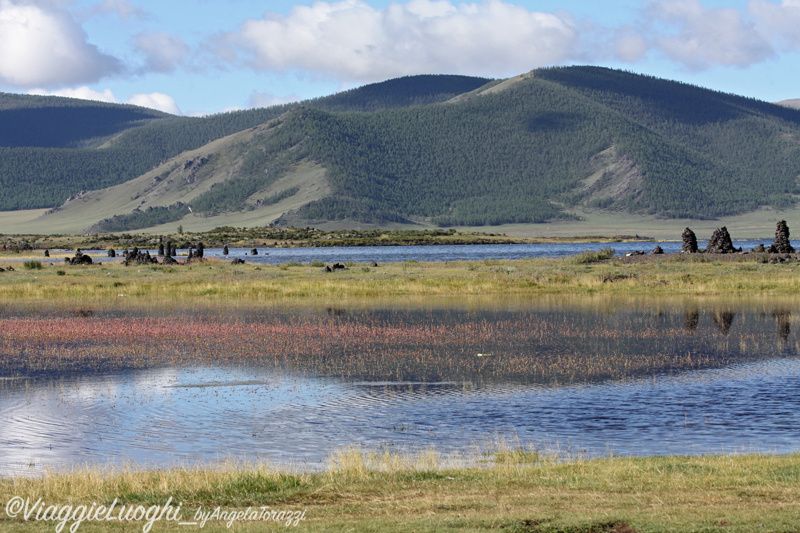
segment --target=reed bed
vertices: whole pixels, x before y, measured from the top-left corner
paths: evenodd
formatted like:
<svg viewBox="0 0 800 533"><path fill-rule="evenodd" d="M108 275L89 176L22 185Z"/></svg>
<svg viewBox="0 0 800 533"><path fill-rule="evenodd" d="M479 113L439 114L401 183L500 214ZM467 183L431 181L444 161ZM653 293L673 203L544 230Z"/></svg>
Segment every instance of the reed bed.
<svg viewBox="0 0 800 533"><path fill-rule="evenodd" d="M91 308L77 308L59 314L0 317L0 371L19 374L214 364L278 367L321 375L370 380L423 381L499 379L527 382L556 383L630 378L658 373L718 367L773 356L800 348L796 334L792 334L792 312L783 307L767 312L740 312L724 308L699 309L691 306L668 313L576 313L569 311L470 312L466 311L347 311L331 308L327 313L266 311L252 314L126 315L118 311L94 313Z"/></svg>

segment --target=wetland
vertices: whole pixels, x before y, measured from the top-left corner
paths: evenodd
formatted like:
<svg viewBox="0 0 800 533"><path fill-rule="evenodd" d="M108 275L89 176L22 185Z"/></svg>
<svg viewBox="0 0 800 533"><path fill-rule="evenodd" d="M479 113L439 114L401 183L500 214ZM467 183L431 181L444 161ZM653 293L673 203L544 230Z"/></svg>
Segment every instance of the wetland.
<svg viewBox="0 0 800 533"><path fill-rule="evenodd" d="M446 262L348 263L342 271L324 274L319 265L297 261L235 265L215 257L185 265L124 266L113 262L80 266L37 260L37 267L1 256L0 290L0 500L20 494L81 503L96 499L159 504L175 494L193 506L285 505L314 517L299 529L349 530L368 526L377 531L506 528L510 531L715 530L786 530L799 519L795 502L800 493L799 432L800 267L794 259L771 264L756 254L606 258L593 251L565 258L491 259ZM39 531L37 524L0 517L0 526L10 531ZM209 530L226 530L224 521Z"/></svg>

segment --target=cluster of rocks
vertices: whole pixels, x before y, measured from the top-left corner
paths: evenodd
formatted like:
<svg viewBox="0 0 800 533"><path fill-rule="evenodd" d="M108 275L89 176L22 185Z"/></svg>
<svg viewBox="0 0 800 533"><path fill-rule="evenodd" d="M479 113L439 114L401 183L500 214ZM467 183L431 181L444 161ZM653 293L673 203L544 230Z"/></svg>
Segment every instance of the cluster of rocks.
<svg viewBox="0 0 800 533"><path fill-rule="evenodd" d="M726 227L724 226L714 231L706 249L706 253L716 253L720 254L729 253L742 252L741 248L737 249L733 246L731 237Z"/></svg>
<svg viewBox="0 0 800 533"><path fill-rule="evenodd" d="M741 248L734 248L731 237L726 227L724 226L714 231L705 250L700 250L697 245L697 238L693 231L687 227L682 234L682 253L710 253L721 254L742 252ZM788 226L785 220L781 220L777 224L774 243L766 248L761 244L753 248L752 251L758 253L783 254L792 254L795 250L791 245L789 239L789 231Z"/></svg>
<svg viewBox="0 0 800 533"><path fill-rule="evenodd" d="M705 250L706 253L716 253L720 254L742 252L741 248L738 249L733 246L731 237L726 227L724 226L714 231ZM696 234L688 227L682 232L682 253L700 253L704 251L698 248Z"/></svg>
<svg viewBox="0 0 800 533"><path fill-rule="evenodd" d="M130 252L126 252L124 257L123 264L127 266L134 265L158 264L157 258L150 255L149 251L141 251L135 246Z"/></svg>
<svg viewBox="0 0 800 533"><path fill-rule="evenodd" d="M768 253L779 253L781 254L794 253L794 249L791 245L789 239L789 231L788 226L785 220L780 220L777 225L774 242L767 250Z"/></svg>
<svg viewBox="0 0 800 533"><path fill-rule="evenodd" d="M697 239L695 233L691 229L686 227L682 234L682 246L681 253L697 253L698 251Z"/></svg>
<svg viewBox="0 0 800 533"><path fill-rule="evenodd" d="M79 250L77 250L75 256L71 258L64 258L64 262L73 265L87 265L93 263L92 258L88 255L84 254Z"/></svg>
<svg viewBox="0 0 800 533"><path fill-rule="evenodd" d="M343 264L336 262L338 263L335 263L331 266L326 265L323 270L325 272L331 272L339 270L345 270L346 268Z"/></svg>

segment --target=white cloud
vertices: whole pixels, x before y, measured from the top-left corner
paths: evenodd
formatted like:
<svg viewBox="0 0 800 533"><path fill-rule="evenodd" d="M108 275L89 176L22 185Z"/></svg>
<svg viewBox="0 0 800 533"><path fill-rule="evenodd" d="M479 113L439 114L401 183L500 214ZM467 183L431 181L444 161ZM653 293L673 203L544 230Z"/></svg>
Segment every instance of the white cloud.
<svg viewBox="0 0 800 533"><path fill-rule="evenodd" d="M682 64L691 70L706 69L716 65L742 67L763 61L774 54L773 45L757 31L754 23L748 20L742 12L728 8L707 8L697 0L660 0L651 4L648 13L651 25L648 30L652 35L650 41L670 59Z"/></svg>
<svg viewBox="0 0 800 533"><path fill-rule="evenodd" d="M764 0L751 0L748 5L749 12L758 20L757 27L762 34L774 40L777 46L785 50L794 50L800 47L800 0L783 0L780 5Z"/></svg>
<svg viewBox="0 0 800 533"><path fill-rule="evenodd" d="M0 0L0 82L18 87L53 86L95 81L105 76L119 71L121 67L116 59L103 53L95 46L88 42L86 34L67 12L46 4L40 6L33 3L8 0Z"/></svg>
<svg viewBox="0 0 800 533"><path fill-rule="evenodd" d="M80 87L72 89L69 88L52 91L46 91L42 89L35 89L27 92L30 94L42 95L59 96L112 103L118 103L118 101L110 89L105 89L101 92L95 91L87 87Z"/></svg>
<svg viewBox="0 0 800 533"><path fill-rule="evenodd" d="M636 62L644 59L651 45L645 37L634 26L625 26L617 30L613 38L613 55L617 58L625 62Z"/></svg>
<svg viewBox="0 0 800 533"><path fill-rule="evenodd" d="M34 89L27 92L31 94L68 97L112 103L121 103L116 97L111 90L106 88L101 92L96 91L87 87L79 87L47 91L43 89ZM126 103L158 110L180 116L181 112L173 98L168 95L161 93L155 92L148 94L135 94L128 99Z"/></svg>
<svg viewBox="0 0 800 533"><path fill-rule="evenodd" d="M562 62L575 55L579 35L567 18L554 14L529 11L523 7L497 0L455 5L447 1L412 0L405 4L393 3L384 9L377 9L360 0L346 0L338 2L316 2L309 6L295 6L287 17L268 12L262 19L250 19L241 24L238 31L225 35L225 44L217 52L231 61L235 56L252 68L271 71L305 70L345 80L371 81L409 74L445 72L502 76L526 71L539 66Z"/></svg>
<svg viewBox="0 0 800 533"><path fill-rule="evenodd" d="M131 104L158 110L168 113L178 115L182 114L180 110L173 98L166 94L154 92L149 94L134 94L127 102Z"/></svg>
<svg viewBox="0 0 800 533"><path fill-rule="evenodd" d="M175 71L178 66L183 63L189 52L189 47L184 41L165 32L144 32L135 36L135 46L140 52L144 54L147 68L149 70L162 73L167 73Z"/></svg>

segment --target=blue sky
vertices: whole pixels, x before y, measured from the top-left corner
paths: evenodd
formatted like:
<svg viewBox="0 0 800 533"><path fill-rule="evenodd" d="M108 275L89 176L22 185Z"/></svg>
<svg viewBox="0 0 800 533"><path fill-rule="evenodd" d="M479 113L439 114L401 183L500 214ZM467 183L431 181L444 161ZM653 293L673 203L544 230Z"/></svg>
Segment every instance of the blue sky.
<svg viewBox="0 0 800 533"><path fill-rule="evenodd" d="M800 0L607 0L603 1L499 0L457 2L453 0L338 0L306 2L235 0L0 0L0 92L53 94L143 105L179 114L194 115L273 104L331 94L339 90L410 74L460 74L500 78L516 75L542 66L588 64L624 69L771 101L800 98Z"/></svg>

